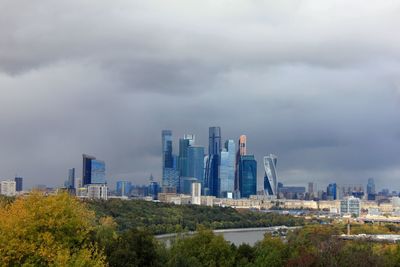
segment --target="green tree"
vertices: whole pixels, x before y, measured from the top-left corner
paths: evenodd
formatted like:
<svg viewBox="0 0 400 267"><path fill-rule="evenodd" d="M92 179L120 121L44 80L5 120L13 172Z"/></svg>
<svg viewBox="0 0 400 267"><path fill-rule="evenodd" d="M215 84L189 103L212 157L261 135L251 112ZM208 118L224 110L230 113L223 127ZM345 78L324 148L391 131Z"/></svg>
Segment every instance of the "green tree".
<svg viewBox="0 0 400 267"><path fill-rule="evenodd" d="M169 255L168 266L178 266L185 267L183 266L198 267L202 266L215 267L229 267L234 265L235 259L234 251L232 249L229 242L225 241L223 237L219 235L215 235L211 230L200 229L194 236L181 238L175 241L172 245Z"/></svg>
<svg viewBox="0 0 400 267"><path fill-rule="evenodd" d="M161 246L149 232L136 229L132 229L123 233L106 248L106 252L109 265L112 267L127 266L125 267L158 266L163 266L165 254Z"/></svg>
<svg viewBox="0 0 400 267"><path fill-rule="evenodd" d="M273 267L283 266L287 260L288 256L288 250L286 245L282 241L279 237L273 237L269 234L265 234L264 239L256 244L255 249L255 265L257 266L264 267L262 266L268 267L272 266Z"/></svg>

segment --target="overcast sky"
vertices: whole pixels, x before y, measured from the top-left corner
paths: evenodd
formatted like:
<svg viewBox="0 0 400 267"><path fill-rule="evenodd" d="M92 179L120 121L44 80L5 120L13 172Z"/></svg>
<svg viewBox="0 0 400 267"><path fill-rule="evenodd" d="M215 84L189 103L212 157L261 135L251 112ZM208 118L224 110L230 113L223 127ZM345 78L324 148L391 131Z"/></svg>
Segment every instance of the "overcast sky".
<svg viewBox="0 0 400 267"><path fill-rule="evenodd" d="M88 153L106 161L108 180L113 187L116 180L130 180L136 183L147 183L150 172L159 180L161 175L161 129L172 129L176 143L185 133L195 133L198 145L207 145L208 126L221 126L223 138L237 140L240 134L248 135L248 153L254 153L259 164L258 175L260 180L263 176L262 156L271 153L277 154L279 180L287 185L303 185L312 180L322 188L332 181L339 183L366 183L369 177L374 177L378 187L400 188L400 1L328 1L312 0L308 1L208 0L197 1L69 0L0 0L0 178L13 178L15 174L23 176L27 187L37 184L61 185L67 176L68 168L75 167L81 177L81 153Z"/></svg>

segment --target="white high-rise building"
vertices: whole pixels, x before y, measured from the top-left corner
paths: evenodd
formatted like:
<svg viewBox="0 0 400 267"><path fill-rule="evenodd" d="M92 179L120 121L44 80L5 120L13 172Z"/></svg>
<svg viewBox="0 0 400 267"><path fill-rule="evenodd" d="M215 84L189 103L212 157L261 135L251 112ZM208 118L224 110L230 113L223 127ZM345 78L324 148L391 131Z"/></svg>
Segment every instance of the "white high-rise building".
<svg viewBox="0 0 400 267"><path fill-rule="evenodd" d="M108 196L108 188L106 184L91 184L87 186L87 197L90 199L102 199L107 200Z"/></svg>
<svg viewBox="0 0 400 267"><path fill-rule="evenodd" d="M267 195L272 196L277 196L278 192L277 191L277 174L276 170L277 158L275 155L271 154L269 156L265 156L264 159L264 167L265 171L264 182L264 190Z"/></svg>
<svg viewBox="0 0 400 267"><path fill-rule="evenodd" d="M15 196L16 194L16 182L11 180L7 180L5 181L1 181L1 186L0 191L2 195L11 196Z"/></svg>
<svg viewBox="0 0 400 267"><path fill-rule="evenodd" d="M197 205L201 205L201 183L195 182L193 182L192 185L192 204Z"/></svg>

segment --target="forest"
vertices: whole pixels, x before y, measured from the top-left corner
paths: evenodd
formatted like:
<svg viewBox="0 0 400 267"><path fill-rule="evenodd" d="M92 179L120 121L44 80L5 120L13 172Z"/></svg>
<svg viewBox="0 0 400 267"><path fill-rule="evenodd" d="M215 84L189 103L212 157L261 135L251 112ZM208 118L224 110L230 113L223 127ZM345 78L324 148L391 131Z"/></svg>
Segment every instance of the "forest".
<svg viewBox="0 0 400 267"><path fill-rule="evenodd" d="M137 228L145 229L153 234L177 233L184 231L195 231L198 225L202 225L209 229L221 229L276 226L279 225L294 226L303 225L305 221L301 218L297 218L289 215L282 215L274 213L267 213L244 210L239 211L229 207L214 207L191 205L176 205L168 203L161 203L138 200L129 200L111 199L106 201L102 200L92 201L88 201L89 208L94 210L98 218L108 216L112 217L117 224L119 231L124 231L128 229Z"/></svg>

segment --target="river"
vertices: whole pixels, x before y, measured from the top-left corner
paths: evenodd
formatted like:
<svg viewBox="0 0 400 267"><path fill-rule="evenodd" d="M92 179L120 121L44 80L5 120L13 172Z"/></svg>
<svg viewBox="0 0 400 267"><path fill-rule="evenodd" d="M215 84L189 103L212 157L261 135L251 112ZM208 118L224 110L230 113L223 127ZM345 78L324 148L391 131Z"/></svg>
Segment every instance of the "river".
<svg viewBox="0 0 400 267"><path fill-rule="evenodd" d="M262 240L265 233L269 232L270 233L280 233L284 235L287 231L296 229L300 227L297 227L276 226L274 227L252 228L232 229L214 230L213 232L218 235L223 235L224 239L238 246L243 243L246 243L250 245L254 245L258 241ZM157 239L167 244L167 247L170 243L170 241L176 238L177 234L167 234L161 235L156 236ZM195 232L189 232L184 235L193 235Z"/></svg>

